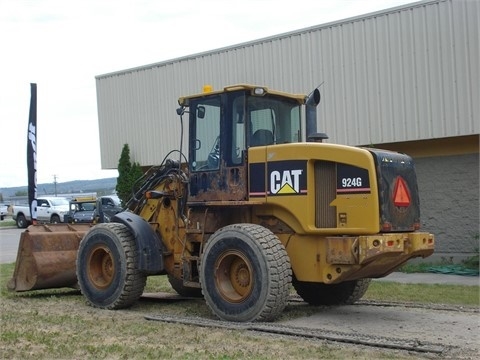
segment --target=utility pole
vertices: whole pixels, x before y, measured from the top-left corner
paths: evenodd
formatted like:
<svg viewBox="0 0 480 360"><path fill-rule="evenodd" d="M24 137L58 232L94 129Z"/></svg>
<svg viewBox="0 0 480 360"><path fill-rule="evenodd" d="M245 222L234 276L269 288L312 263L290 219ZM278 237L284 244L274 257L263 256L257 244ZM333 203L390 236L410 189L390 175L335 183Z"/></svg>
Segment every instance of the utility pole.
<svg viewBox="0 0 480 360"><path fill-rule="evenodd" d="M54 188L55 196L57 196L57 175L54 174L53 176L54 180Z"/></svg>

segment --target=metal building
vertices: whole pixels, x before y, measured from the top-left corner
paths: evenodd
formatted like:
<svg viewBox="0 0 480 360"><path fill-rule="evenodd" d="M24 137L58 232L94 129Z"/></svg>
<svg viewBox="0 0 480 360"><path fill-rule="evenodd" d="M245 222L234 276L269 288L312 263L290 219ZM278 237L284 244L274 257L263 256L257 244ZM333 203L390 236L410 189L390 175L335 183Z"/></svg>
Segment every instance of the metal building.
<svg viewBox="0 0 480 360"><path fill-rule="evenodd" d="M237 83L253 83L288 92L308 93L320 84L322 100L319 106L318 129L328 134L329 142L352 145L371 145L408 153L415 158L421 195L423 227L437 235L437 254L447 260L465 258L478 252L479 214L480 45L480 2L469 0L426 0L407 5L198 54L98 76L96 80L102 168L109 169L116 168L124 144L129 144L132 159L144 166L159 164L167 153L180 146L180 121L175 112L179 96L200 92L205 83L217 89Z"/></svg>

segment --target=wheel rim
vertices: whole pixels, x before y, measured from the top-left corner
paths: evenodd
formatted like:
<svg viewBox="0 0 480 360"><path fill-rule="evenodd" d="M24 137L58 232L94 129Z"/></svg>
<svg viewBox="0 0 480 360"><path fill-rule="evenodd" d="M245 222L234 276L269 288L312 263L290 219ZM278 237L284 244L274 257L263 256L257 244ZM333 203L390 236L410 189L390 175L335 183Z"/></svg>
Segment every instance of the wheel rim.
<svg viewBox="0 0 480 360"><path fill-rule="evenodd" d="M91 251L87 264L88 264L87 271L89 280L96 288L101 289L107 288L112 282L114 278L115 271L115 267L114 260L110 251L107 247L102 246L98 246Z"/></svg>
<svg viewBox="0 0 480 360"><path fill-rule="evenodd" d="M216 286L222 298L231 303L239 303L248 298L252 291L253 287L253 273L250 261L239 251L228 251L220 256L215 263L214 275Z"/></svg>

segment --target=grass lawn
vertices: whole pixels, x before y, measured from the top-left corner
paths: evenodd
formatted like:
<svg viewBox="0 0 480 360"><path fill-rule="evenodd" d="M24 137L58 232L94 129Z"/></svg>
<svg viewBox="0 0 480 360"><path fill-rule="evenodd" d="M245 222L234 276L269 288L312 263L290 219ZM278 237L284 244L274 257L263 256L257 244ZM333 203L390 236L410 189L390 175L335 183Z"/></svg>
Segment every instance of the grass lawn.
<svg viewBox="0 0 480 360"><path fill-rule="evenodd" d="M418 354L410 354L396 351L357 346L350 346L300 338L296 339L279 336L261 335L246 331L194 327L185 325L146 321L143 315L159 313L170 315L212 317L203 299L172 302L163 302L142 300L129 309L113 311L93 308L86 305L80 292L70 289L54 289L17 293L8 292L5 285L13 274L14 264L2 264L0 268L0 351L2 358L19 359L33 358L38 359L159 359L163 358L186 359L308 359L316 358L337 359L355 358L360 359L419 359ZM382 301L405 301L417 303L436 303L479 307L479 290L478 286L422 285L400 284L388 282L373 282L363 299ZM315 313L317 309L312 306L292 306L288 305L279 321ZM146 292L173 292L165 276L148 278Z"/></svg>

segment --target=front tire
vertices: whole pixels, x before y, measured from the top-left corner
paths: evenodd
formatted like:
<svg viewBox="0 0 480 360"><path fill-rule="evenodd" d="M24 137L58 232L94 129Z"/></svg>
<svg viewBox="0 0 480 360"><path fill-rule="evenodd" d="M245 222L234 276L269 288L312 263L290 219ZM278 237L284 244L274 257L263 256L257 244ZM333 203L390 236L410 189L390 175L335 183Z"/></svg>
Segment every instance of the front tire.
<svg viewBox="0 0 480 360"><path fill-rule="evenodd" d="M200 267L200 279L203 293L207 304L214 314L221 319L229 321L270 321L276 318L285 308L289 294L291 279L291 270L289 258L283 245L278 238L269 230L261 226L252 224L236 224L222 228L213 234L206 244Z"/></svg>
<svg viewBox="0 0 480 360"><path fill-rule="evenodd" d="M361 299L367 290L371 279L364 279L349 281L337 284L330 284L306 282L302 282L295 279L294 276L293 285L299 296L306 302L311 305L317 306L320 305L347 305L352 304Z"/></svg>
<svg viewBox="0 0 480 360"><path fill-rule="evenodd" d="M119 309L129 307L139 299L146 285L146 275L138 269L138 250L134 236L125 225L117 223L108 223L95 225L85 236L80 243L76 264L78 282L82 293L86 298L88 303L95 307L110 309Z"/></svg>

